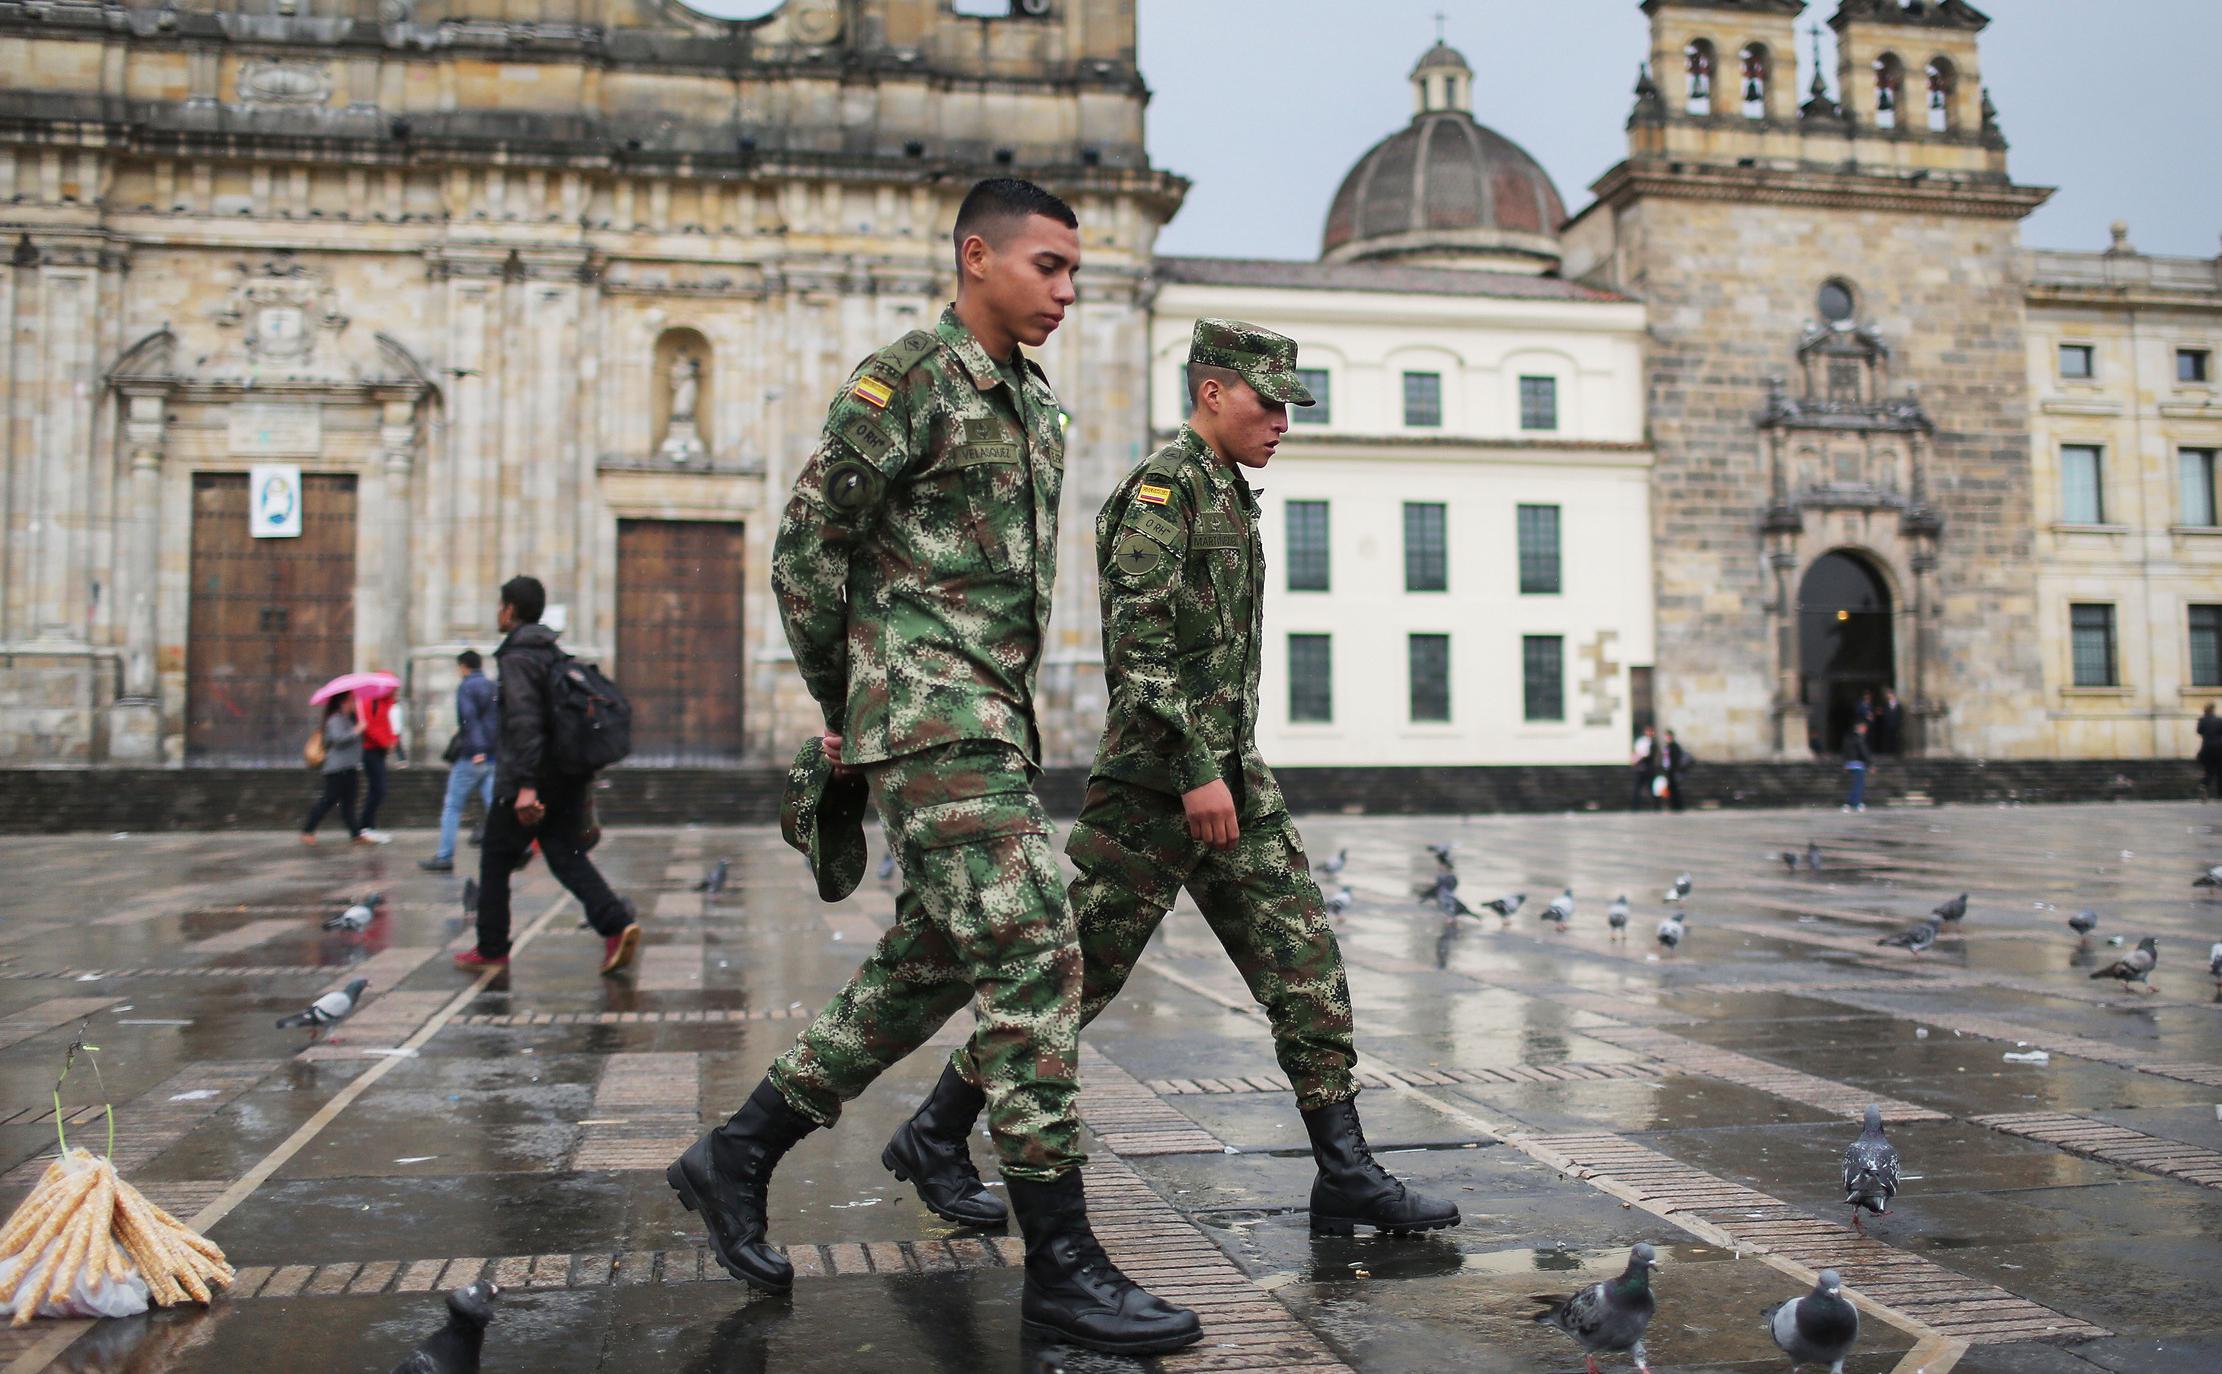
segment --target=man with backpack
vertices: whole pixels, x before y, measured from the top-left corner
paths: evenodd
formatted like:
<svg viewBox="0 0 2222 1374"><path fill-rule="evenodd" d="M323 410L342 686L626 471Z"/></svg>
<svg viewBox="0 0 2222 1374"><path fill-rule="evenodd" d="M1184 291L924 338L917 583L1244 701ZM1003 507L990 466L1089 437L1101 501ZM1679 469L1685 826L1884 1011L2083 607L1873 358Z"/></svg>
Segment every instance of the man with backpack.
<svg viewBox="0 0 2222 1374"><path fill-rule="evenodd" d="M510 947L510 877L536 839L555 877L578 899L592 928L605 941L601 973L610 975L632 964L642 932L629 905L615 894L586 855L584 842L594 770L622 755L630 731L622 702L598 673L574 662L557 646L555 633L539 622L547 601L543 585L535 578L518 575L501 587L498 626L505 636L494 657L499 668L495 794L481 850L476 948L454 956L457 966L473 971L508 964ZM616 708L605 739L593 737L597 717L580 704ZM582 685L600 689L598 694L581 694Z"/></svg>

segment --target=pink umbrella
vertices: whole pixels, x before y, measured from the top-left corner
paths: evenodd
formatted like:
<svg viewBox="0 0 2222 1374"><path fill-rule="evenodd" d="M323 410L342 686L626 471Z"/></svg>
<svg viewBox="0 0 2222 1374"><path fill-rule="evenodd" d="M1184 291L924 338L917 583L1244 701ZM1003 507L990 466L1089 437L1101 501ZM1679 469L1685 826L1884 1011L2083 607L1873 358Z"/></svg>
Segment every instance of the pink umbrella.
<svg viewBox="0 0 2222 1374"><path fill-rule="evenodd" d="M398 677L388 672L374 671L344 674L333 679L312 695L310 704L319 704L339 695L354 693L365 699L393 696L398 690L400 683Z"/></svg>

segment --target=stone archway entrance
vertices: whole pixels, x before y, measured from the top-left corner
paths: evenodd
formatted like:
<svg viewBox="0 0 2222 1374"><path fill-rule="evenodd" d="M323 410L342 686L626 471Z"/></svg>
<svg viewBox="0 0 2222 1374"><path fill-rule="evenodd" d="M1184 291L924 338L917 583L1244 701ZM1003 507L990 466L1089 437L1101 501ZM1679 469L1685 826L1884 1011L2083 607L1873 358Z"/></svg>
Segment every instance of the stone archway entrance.
<svg viewBox="0 0 2222 1374"><path fill-rule="evenodd" d="M1837 753L1852 724L1861 693L1872 691L1879 704L1884 688L1896 686L1893 598L1888 587L1870 563L1854 554L1836 550L1818 558L1800 581L1796 606L1799 653L1800 700L1806 709L1809 742L1817 752Z"/></svg>

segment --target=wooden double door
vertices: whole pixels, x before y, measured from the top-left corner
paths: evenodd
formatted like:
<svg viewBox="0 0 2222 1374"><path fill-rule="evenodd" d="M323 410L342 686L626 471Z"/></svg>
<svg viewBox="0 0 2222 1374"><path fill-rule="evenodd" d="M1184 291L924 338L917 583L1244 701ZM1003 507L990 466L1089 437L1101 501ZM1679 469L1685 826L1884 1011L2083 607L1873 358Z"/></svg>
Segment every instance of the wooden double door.
<svg viewBox="0 0 2222 1374"><path fill-rule="evenodd" d="M317 718L307 699L323 683L354 668L354 608L357 490L353 475L305 475L301 535L296 538L256 538L251 535L249 477L242 473L198 473L193 475L186 706L187 759L205 763L294 763Z"/></svg>
<svg viewBox="0 0 2222 1374"><path fill-rule="evenodd" d="M742 757L744 668L743 625L744 526L740 522L641 520L619 522L617 570L617 677L633 708L634 761L649 764L728 764Z"/></svg>

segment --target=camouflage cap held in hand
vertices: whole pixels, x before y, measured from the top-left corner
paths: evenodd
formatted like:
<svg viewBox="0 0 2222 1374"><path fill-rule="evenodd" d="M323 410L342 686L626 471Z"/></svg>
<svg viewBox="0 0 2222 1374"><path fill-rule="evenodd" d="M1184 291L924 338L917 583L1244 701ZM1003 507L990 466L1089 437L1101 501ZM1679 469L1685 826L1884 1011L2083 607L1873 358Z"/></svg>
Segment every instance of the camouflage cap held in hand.
<svg viewBox="0 0 2222 1374"><path fill-rule="evenodd" d="M868 856L863 825L869 790L861 773L838 774L824 752L822 740L814 735L801 747L791 765L781 807L781 832L786 842L806 856L823 901L842 901L861 884Z"/></svg>
<svg viewBox="0 0 2222 1374"><path fill-rule="evenodd" d="M1198 319L1192 334L1189 364L1232 370L1268 401L1305 406L1315 405L1315 398L1296 376L1297 344L1291 338L1249 323L1213 318Z"/></svg>

